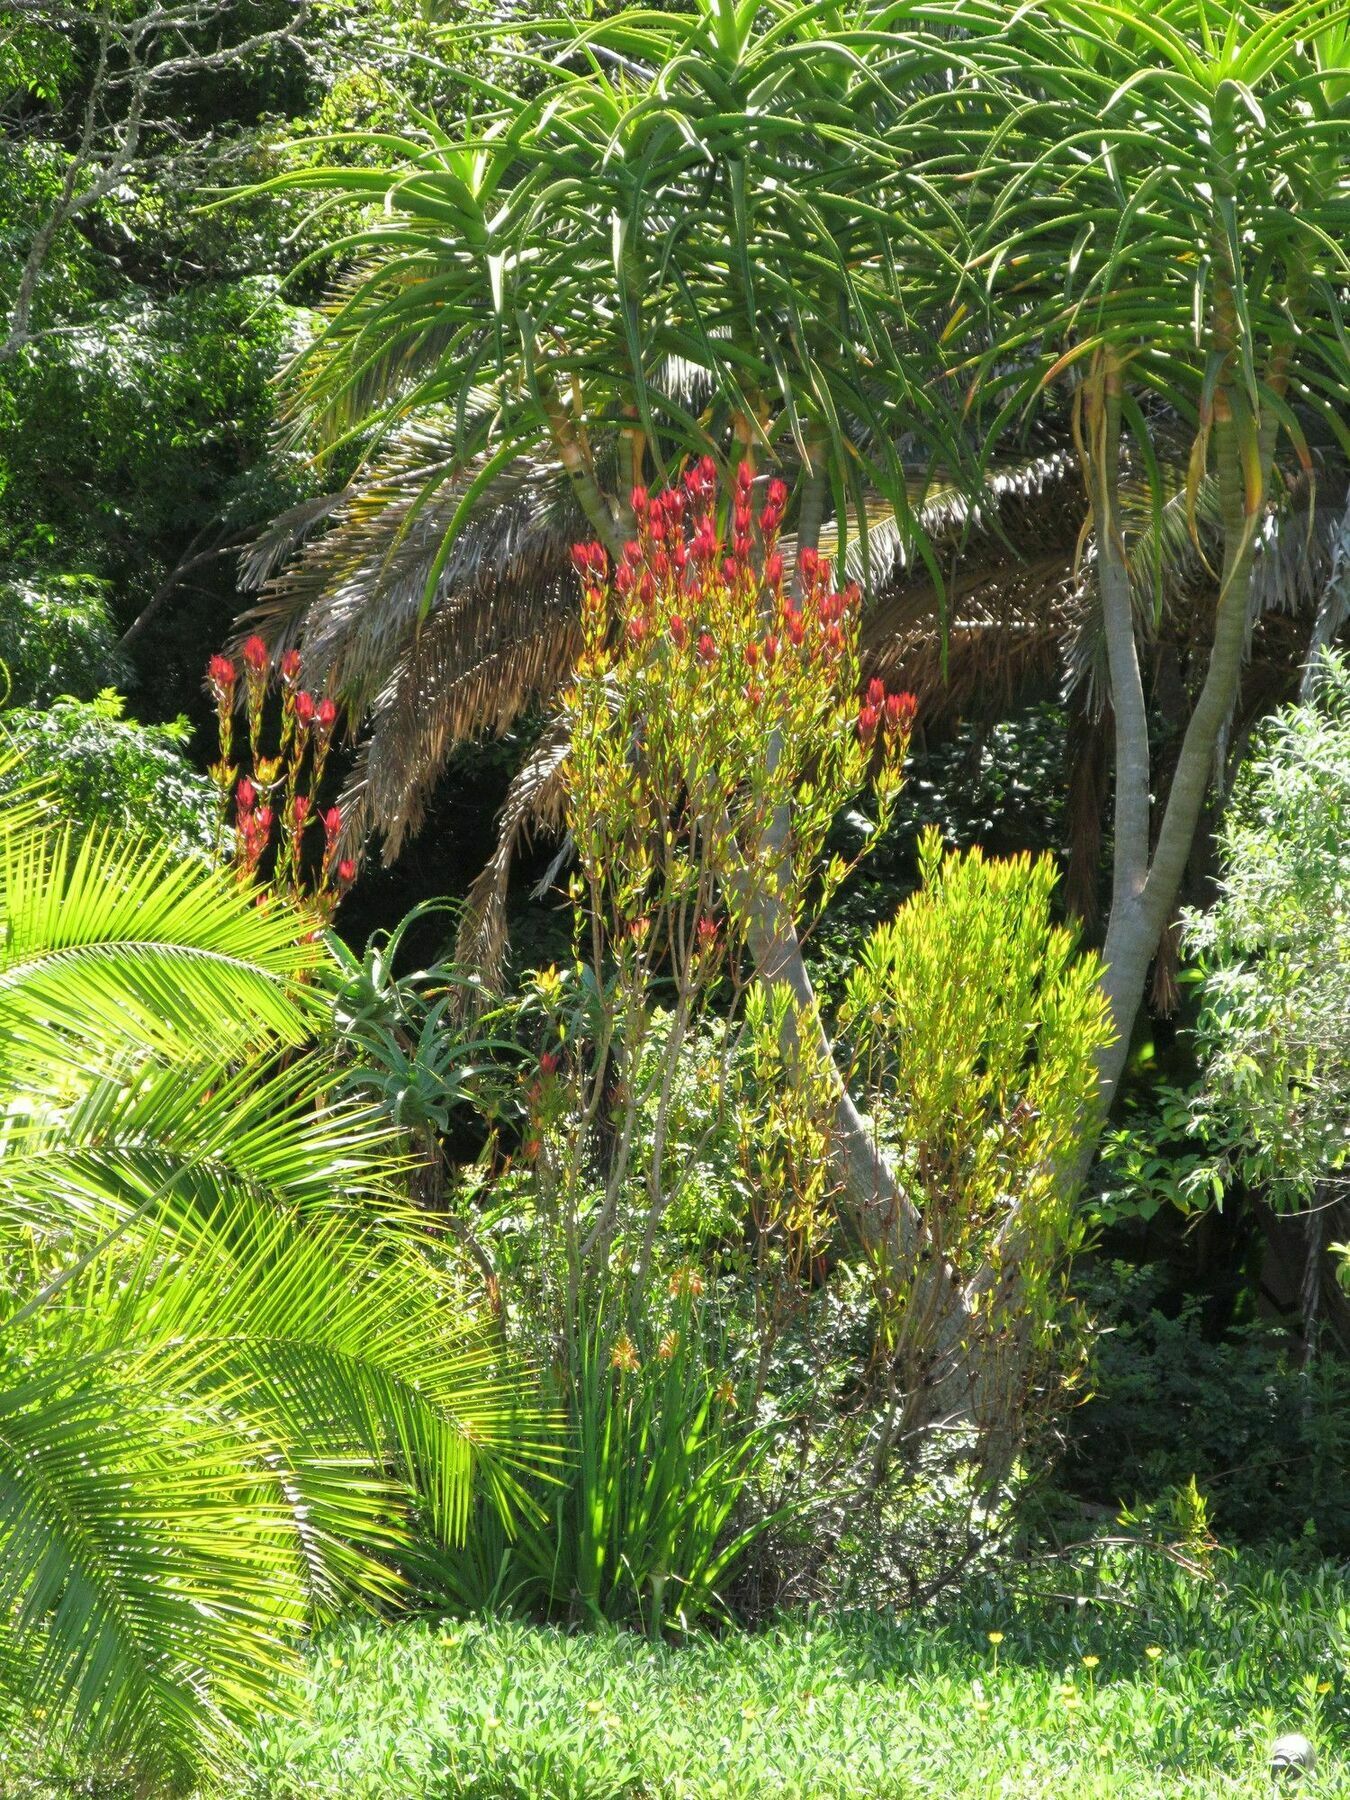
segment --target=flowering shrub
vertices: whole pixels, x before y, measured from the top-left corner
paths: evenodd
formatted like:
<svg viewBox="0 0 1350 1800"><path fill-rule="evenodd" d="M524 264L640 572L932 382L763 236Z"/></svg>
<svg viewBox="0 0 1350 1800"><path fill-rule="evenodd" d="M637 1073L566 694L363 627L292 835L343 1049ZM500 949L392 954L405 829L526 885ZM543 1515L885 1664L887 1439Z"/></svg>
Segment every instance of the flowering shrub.
<svg viewBox="0 0 1350 1800"><path fill-rule="evenodd" d="M233 812L233 864L242 883L262 880L265 860L271 851L270 879L274 886L308 902L327 918L356 876L356 861L340 855L342 820L338 808L319 809L317 800L339 715L332 698L317 699L300 685L301 661L298 651L288 649L279 659L276 674L280 692L279 739L275 755L264 752L265 708L273 683L270 659L263 639L251 635L242 646L239 664L223 654L210 658L205 679L216 708L220 755L208 772L218 794L221 835ZM248 770L235 762L235 713L241 696L246 727ZM316 865L306 847L315 838L322 839Z"/></svg>
<svg viewBox="0 0 1350 1800"><path fill-rule="evenodd" d="M852 866L824 851L836 814L870 782L883 824L899 791L914 702L861 679L858 590L834 585L829 562L804 551L793 587L786 584L778 537L788 493L775 479L758 505L746 464L722 506L712 463L704 459L665 494L632 493L636 534L613 569L601 545L577 545L573 557L582 582L583 654L563 707L571 747L563 770L575 868L576 969L541 977L534 994L551 1038L526 1097L525 1157L537 1173L573 1298L594 1268L608 1271L616 1255L640 1294L656 1258L664 1222L704 1165L697 1142L670 1156L670 1134L685 1061L697 1036L720 1122L734 1108L742 1171L762 1228L790 1240L796 1263L820 1232L826 1150L804 1053L785 1086L781 1058L782 1004L755 987L748 948L756 919L766 912L806 923L826 904ZM699 1022L720 1014L713 1056ZM597 1158L597 1130L611 1149Z"/></svg>
<svg viewBox="0 0 1350 1800"><path fill-rule="evenodd" d="M897 797L914 714L913 697L861 682L859 590L834 586L829 562L804 549L795 590L787 586L777 540L787 494L776 480L756 513L748 465L742 463L730 502L730 542L719 533L714 468L706 458L665 494L631 496L639 531L612 572L600 545L579 546L573 554L582 581L584 652L566 706L571 748L566 768L569 823L581 870L576 896L602 928L623 975L646 972L655 956L668 956L678 992L688 990L735 958L757 906L768 900L803 921L819 912L849 871L842 859L823 855L828 832L841 807L871 783L883 828Z"/></svg>

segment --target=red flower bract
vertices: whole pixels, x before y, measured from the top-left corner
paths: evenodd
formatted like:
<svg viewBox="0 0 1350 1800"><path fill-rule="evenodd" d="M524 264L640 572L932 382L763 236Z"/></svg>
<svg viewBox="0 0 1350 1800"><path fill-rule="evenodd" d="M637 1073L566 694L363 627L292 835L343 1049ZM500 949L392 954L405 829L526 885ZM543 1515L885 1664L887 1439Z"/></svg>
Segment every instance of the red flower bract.
<svg viewBox="0 0 1350 1800"><path fill-rule="evenodd" d="M209 659L207 667L207 678L209 683L216 692L219 698L233 690L237 677L236 668L232 660L222 655L216 654Z"/></svg>
<svg viewBox="0 0 1350 1800"><path fill-rule="evenodd" d="M913 694L905 692L889 695L885 703L885 715L888 729L906 731L911 728L917 713L917 702Z"/></svg>
<svg viewBox="0 0 1350 1800"><path fill-rule="evenodd" d="M316 719L320 729L326 731L331 729L337 719L337 709L335 703L327 697L319 703L316 714Z"/></svg>
<svg viewBox="0 0 1350 1800"><path fill-rule="evenodd" d="M256 675L265 671L268 664L268 654L266 645L261 637L253 635L245 640L241 652L246 667Z"/></svg>
<svg viewBox="0 0 1350 1800"><path fill-rule="evenodd" d="M348 858L338 863L337 873L339 882L344 886L348 886L355 880L357 871L355 862Z"/></svg>
<svg viewBox="0 0 1350 1800"><path fill-rule="evenodd" d="M299 677L301 671L302 663L300 652L296 649L292 648L283 653L279 663L279 669L283 680L289 685L294 683Z"/></svg>

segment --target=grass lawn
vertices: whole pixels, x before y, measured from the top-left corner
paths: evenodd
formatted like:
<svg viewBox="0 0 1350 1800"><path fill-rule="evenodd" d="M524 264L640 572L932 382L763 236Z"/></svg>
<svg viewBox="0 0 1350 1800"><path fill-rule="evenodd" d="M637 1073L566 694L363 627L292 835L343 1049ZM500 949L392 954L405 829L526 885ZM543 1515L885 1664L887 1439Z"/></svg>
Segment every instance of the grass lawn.
<svg viewBox="0 0 1350 1800"><path fill-rule="evenodd" d="M772 1631L667 1646L616 1633L575 1634L506 1622L367 1624L331 1632L314 1650L304 1699L292 1717L259 1722L244 1774L228 1791L255 1800L372 1800L406 1796L442 1800L749 1800L753 1796L847 1797L942 1796L944 1800L1196 1800L1269 1795L1268 1745L1282 1730L1304 1729L1322 1750L1321 1770L1299 1793L1343 1800L1350 1795L1350 1570L1288 1558L1242 1558L1211 1583L1121 1560L1097 1568L1095 1579L1041 1574L1035 1601L990 1584L934 1615L789 1620ZM14 1761L4 1795L129 1794L120 1784L60 1786L26 1777Z"/></svg>

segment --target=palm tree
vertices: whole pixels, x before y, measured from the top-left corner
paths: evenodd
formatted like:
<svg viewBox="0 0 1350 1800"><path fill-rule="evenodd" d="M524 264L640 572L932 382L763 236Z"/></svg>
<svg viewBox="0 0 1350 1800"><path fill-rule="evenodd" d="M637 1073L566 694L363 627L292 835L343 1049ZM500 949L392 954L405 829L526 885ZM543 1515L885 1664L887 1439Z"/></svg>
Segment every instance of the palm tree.
<svg viewBox="0 0 1350 1800"><path fill-rule="evenodd" d="M1310 477L1314 423L1345 451L1345 400L1350 372L1338 296L1350 275L1346 228L1350 220L1350 11L1344 4L1214 5L1208 0L1154 0L1125 8L1109 0L1061 0L1019 12L1012 30L1001 5L961 6L962 57L1003 106L972 178L968 157L939 152L927 166L934 182L945 172L971 191L972 234L992 305L994 347L977 358L984 385L998 396L993 437L1006 413L1033 403L1049 382L1068 377L1085 482L1115 736L1114 863L1105 955L1117 1040L1101 1059L1102 1094L1109 1100L1123 1069L1149 963L1171 918L1220 746L1231 722L1260 588L1261 552L1286 481L1276 453L1282 441ZM1185 494L1195 547L1204 548L1194 517L1205 483L1211 483L1218 555L1209 579L1214 611L1200 626L1209 646L1162 807L1150 802L1155 778L1136 603L1142 579L1161 597L1159 573L1130 552L1122 500L1128 451L1147 476L1160 546L1167 495L1157 444L1181 428L1189 455ZM935 142L942 116L930 107Z"/></svg>
<svg viewBox="0 0 1350 1800"><path fill-rule="evenodd" d="M522 1382L475 1319L465 1285L398 1196L403 1172L398 1145L373 1107L324 1100L331 1067L312 1043L324 1013L319 975L329 956L311 922L274 899L264 906L227 877L125 836L95 832L78 841L31 797L8 800L0 825L0 1705L13 1731L68 1735L92 1753L131 1761L143 1792L189 1787L204 1766L228 1768L240 1725L274 1699L306 1628L346 1604L398 1601L397 1555L417 1511L444 1538L462 1534L475 1488L509 1510L520 1471L548 1460L551 1422L521 1400Z"/></svg>

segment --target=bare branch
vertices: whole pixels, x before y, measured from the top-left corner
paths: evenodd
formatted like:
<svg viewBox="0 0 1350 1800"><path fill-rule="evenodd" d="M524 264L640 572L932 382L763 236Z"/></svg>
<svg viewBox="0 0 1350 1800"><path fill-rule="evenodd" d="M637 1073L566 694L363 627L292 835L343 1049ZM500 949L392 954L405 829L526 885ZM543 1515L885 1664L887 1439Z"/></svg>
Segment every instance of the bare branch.
<svg viewBox="0 0 1350 1800"><path fill-rule="evenodd" d="M130 18L116 18L106 2L94 10L51 0L7 0L8 10L56 33L97 32L97 54L82 114L80 136L68 162L59 193L31 239L0 340L0 362L11 360L35 339L69 327L33 327L33 311L43 273L58 237L72 221L112 195L143 162L137 161L148 129L175 136L173 118L157 114L155 104L174 81L233 65L257 51L283 43L298 44L298 34L308 16L311 0L291 0L284 23L229 43L221 37L236 0L186 0L176 5L151 4Z"/></svg>

